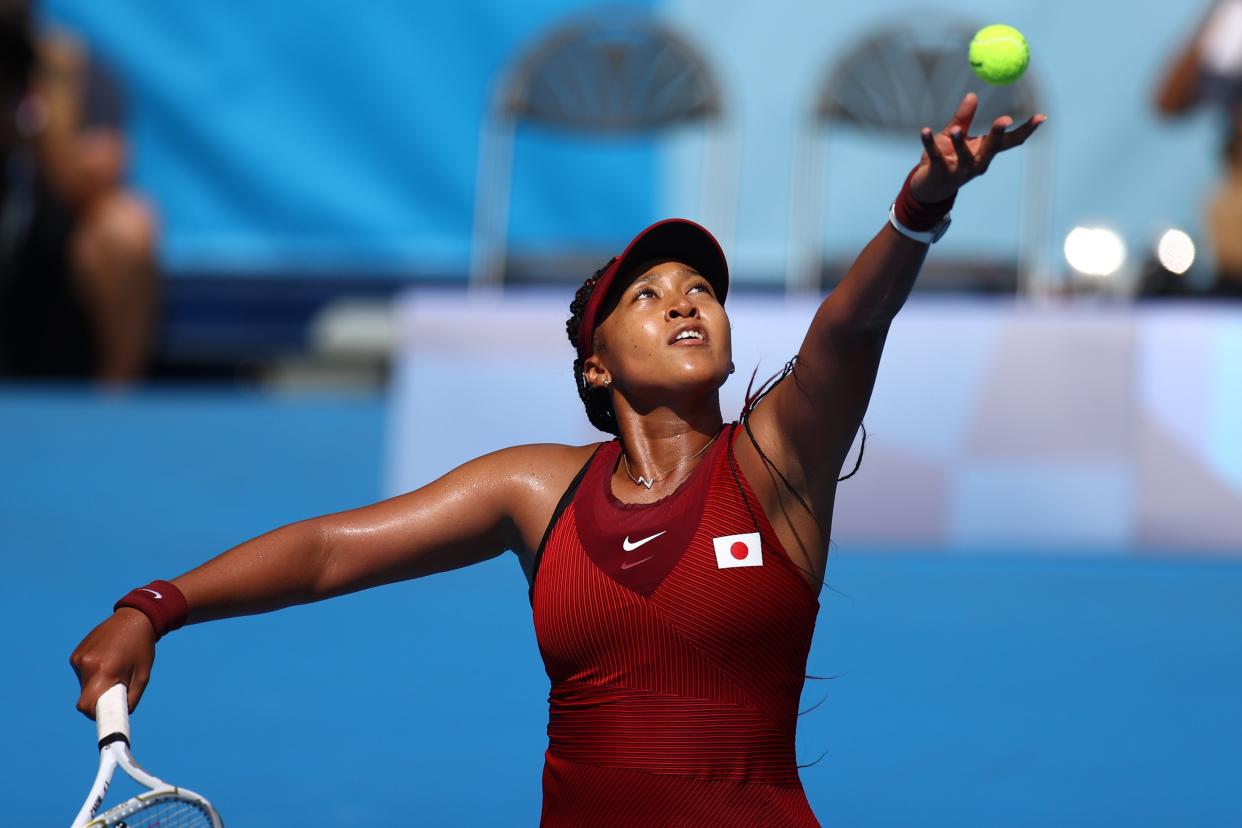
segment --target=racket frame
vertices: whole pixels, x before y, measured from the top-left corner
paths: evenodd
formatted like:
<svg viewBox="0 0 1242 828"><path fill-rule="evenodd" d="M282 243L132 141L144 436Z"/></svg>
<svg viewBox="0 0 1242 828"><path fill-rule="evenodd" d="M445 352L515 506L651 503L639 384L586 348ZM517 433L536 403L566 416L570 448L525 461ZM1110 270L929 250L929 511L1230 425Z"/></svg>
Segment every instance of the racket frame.
<svg viewBox="0 0 1242 828"><path fill-rule="evenodd" d="M185 788L170 785L146 771L135 761L130 750L127 691L125 685L117 684L102 695L97 703L96 718L100 749L100 765L90 792L74 820L70 828L94 828L111 825L160 799L179 799L188 801L203 808L209 817L214 828L224 828L215 810L204 797ZM115 772L118 767L134 780L150 789L98 814Z"/></svg>

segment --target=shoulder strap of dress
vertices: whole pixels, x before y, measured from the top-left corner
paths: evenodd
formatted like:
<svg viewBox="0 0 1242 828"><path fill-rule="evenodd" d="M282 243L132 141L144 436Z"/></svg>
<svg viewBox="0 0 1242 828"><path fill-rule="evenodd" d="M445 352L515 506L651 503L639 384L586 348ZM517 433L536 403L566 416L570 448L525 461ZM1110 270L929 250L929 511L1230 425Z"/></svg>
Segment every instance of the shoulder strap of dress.
<svg viewBox="0 0 1242 828"><path fill-rule="evenodd" d="M595 459L607 443L598 444L586 462L577 473L561 497L546 528L535 555L531 569L528 591L528 597L533 605L533 593L536 577L545 547L555 527L564 511L572 501L576 492Z"/></svg>

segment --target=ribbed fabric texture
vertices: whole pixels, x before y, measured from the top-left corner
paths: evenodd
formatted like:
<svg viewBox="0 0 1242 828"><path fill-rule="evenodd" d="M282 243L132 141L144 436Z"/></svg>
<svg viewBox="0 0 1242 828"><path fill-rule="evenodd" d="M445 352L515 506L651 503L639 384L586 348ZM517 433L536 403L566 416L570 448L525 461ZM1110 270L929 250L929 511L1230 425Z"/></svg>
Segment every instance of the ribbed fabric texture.
<svg viewBox="0 0 1242 828"><path fill-rule="evenodd" d="M798 778L794 746L797 710L819 602L809 584L786 555L739 467L736 483L728 459L740 430L731 423L704 460L702 513L677 519L698 521L690 540L662 580L647 594L621 584L595 562L609 557L611 550L588 552L583 540L599 542L600 534L578 524L579 513L634 515L634 506L622 507L605 490L617 452L601 449L547 538L535 577L533 605L536 634L551 684L548 751L544 771L543 826L670 825L817 826ZM721 567L712 539L759 531L763 565ZM670 497L692 497L699 486L691 483ZM642 538L658 530L644 521Z"/></svg>

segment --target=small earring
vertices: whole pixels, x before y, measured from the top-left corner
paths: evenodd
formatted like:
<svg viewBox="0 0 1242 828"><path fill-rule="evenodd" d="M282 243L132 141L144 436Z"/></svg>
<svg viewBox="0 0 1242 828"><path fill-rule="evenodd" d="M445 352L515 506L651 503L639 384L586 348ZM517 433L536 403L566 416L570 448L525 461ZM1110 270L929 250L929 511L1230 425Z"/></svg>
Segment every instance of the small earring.
<svg viewBox="0 0 1242 828"><path fill-rule="evenodd" d="M603 388L607 388L611 385L611 381L610 379L606 379L603 383Z"/></svg>

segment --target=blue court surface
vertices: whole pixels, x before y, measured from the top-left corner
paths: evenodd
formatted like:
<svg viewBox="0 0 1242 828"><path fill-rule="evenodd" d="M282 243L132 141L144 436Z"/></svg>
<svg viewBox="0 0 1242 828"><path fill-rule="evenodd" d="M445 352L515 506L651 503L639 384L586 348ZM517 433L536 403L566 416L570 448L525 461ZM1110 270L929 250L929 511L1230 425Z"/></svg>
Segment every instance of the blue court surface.
<svg viewBox="0 0 1242 828"><path fill-rule="evenodd" d="M1242 824L1242 564L1181 555L1054 554L1001 549L971 552L834 549L808 672L831 679L809 681L800 731L800 761L822 760L801 772L811 803L827 826L1234 826ZM272 614L186 628L161 642L152 686L133 720L135 754L149 770L211 797L231 826L534 825L538 819L547 688L530 621L524 578L512 554L481 566ZM73 709L78 687L66 659L75 644L131 586L175 575L239 542L297 519L367 504L379 497L387 428L385 401L376 397L282 397L223 391L152 391L110 400L53 388L0 389L5 679L7 825L68 825L95 772L94 726Z"/></svg>

